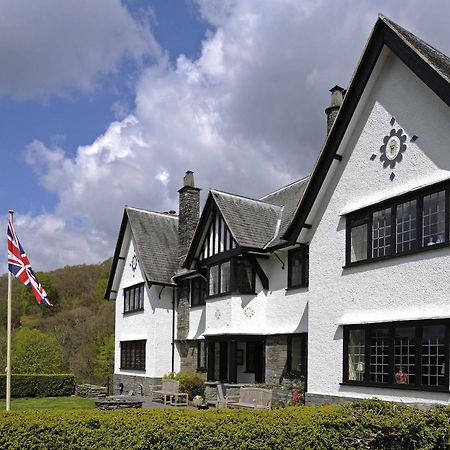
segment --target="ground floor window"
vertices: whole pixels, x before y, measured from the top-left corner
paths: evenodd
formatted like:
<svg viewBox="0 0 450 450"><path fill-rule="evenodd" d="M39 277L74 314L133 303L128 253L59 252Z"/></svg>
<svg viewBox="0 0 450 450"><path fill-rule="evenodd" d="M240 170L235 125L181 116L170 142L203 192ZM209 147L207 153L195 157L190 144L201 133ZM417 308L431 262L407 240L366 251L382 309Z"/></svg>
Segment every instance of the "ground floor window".
<svg viewBox="0 0 450 450"><path fill-rule="evenodd" d="M121 369L138 370L145 370L145 362L146 340L137 340L135 341L121 341L120 345L121 347Z"/></svg>
<svg viewBox="0 0 450 450"><path fill-rule="evenodd" d="M307 333L300 334L288 335L287 360L287 371L289 375L299 378L306 377L307 351Z"/></svg>
<svg viewBox="0 0 450 450"><path fill-rule="evenodd" d="M355 326L348 326L344 328L344 381L353 384L382 385L396 387L402 387L444 390L448 390L449 384L448 376L449 332L449 320L429 320L427 321L401 322Z"/></svg>

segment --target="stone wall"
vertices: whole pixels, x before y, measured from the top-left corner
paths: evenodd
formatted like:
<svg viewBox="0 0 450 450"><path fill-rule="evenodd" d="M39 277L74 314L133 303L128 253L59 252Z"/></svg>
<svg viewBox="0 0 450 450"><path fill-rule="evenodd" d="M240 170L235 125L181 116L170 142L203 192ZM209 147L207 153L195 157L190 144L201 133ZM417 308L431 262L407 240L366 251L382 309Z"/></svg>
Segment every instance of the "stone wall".
<svg viewBox="0 0 450 450"><path fill-rule="evenodd" d="M266 353L265 376L265 383L269 385L281 383L286 372L287 356L287 335L272 335L266 337Z"/></svg>
<svg viewBox="0 0 450 450"><path fill-rule="evenodd" d="M76 396L85 397L94 397L103 396L108 394L107 389L107 387L103 386L94 385L88 384L85 384L81 385L77 385L75 389L75 394Z"/></svg>
<svg viewBox="0 0 450 450"><path fill-rule="evenodd" d="M180 372L197 372L197 341L193 340L188 341L179 341L176 343L180 356Z"/></svg>
<svg viewBox="0 0 450 450"><path fill-rule="evenodd" d="M189 331L189 318L190 310L189 291L187 282L182 283L178 288L177 315L177 321L176 338L179 340L184 340L187 338Z"/></svg>
<svg viewBox="0 0 450 450"><path fill-rule="evenodd" d="M114 374L114 379L112 389L112 394L116 395L120 394L120 389L119 384L122 383L124 384L123 393L125 395L150 396L152 389L153 385L161 383L161 378L153 378L134 375Z"/></svg>

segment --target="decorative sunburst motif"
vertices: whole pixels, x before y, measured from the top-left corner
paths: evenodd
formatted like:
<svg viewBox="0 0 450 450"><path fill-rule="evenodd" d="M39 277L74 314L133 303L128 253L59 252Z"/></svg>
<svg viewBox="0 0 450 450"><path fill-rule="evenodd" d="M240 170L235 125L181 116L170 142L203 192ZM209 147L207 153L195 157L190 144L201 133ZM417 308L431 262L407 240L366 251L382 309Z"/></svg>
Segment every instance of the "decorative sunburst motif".
<svg viewBox="0 0 450 450"><path fill-rule="evenodd" d="M380 154L381 152L380 160L383 164L383 167L393 169L397 163L401 162L403 158L403 154L406 150L407 146L406 143L407 137L401 128L397 130L393 128L390 132L390 134L385 136L383 140L383 144L380 148Z"/></svg>
<svg viewBox="0 0 450 450"><path fill-rule="evenodd" d="M243 311L244 315L248 318L250 318L254 315L255 311L250 307L246 307Z"/></svg>
<svg viewBox="0 0 450 450"><path fill-rule="evenodd" d="M136 254L134 252L132 259L130 263L130 266L133 272L133 277L138 265L138 259Z"/></svg>

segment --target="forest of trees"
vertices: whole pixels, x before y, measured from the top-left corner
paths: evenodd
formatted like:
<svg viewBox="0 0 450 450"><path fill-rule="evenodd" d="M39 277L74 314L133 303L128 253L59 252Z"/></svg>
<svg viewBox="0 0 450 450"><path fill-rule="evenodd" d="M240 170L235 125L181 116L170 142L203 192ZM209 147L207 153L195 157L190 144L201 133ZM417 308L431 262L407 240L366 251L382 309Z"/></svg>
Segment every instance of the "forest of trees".
<svg viewBox="0 0 450 450"><path fill-rule="evenodd" d="M103 298L111 265L111 259L100 264L66 267L49 272L40 272L36 274L54 306L50 308L37 305L31 291L13 278L12 302L13 334L12 373L74 373L79 382L83 382L105 384L107 379L113 372L114 342L114 302L109 302ZM0 295L2 300L0 306L0 367L6 367L6 339L7 275L0 277Z"/></svg>

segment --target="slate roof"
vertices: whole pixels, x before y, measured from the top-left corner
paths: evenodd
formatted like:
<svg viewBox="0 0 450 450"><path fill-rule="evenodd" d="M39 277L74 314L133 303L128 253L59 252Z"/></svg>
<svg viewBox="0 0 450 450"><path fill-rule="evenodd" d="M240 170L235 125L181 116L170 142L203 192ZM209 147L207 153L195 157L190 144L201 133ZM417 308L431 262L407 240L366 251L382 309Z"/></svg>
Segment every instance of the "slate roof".
<svg viewBox="0 0 450 450"><path fill-rule="evenodd" d="M282 237L285 233L292 220L294 219L296 209L299 204L305 190L309 177L305 177L261 198L262 201L284 207L282 208L281 223L277 235L269 245L271 247L287 242Z"/></svg>
<svg viewBox="0 0 450 450"><path fill-rule="evenodd" d="M381 14L378 17L395 32L418 54L429 64L435 68L438 72L450 82L450 58L402 27Z"/></svg>
<svg viewBox="0 0 450 450"><path fill-rule="evenodd" d="M177 269L178 263L178 216L153 212L135 208L127 207L125 209L136 245L136 252L147 281L162 284L173 284L171 279Z"/></svg>
<svg viewBox="0 0 450 450"><path fill-rule="evenodd" d="M281 215L281 207L261 201L235 195L214 190L211 190L211 194L231 233L240 247L262 248L274 238L277 228L277 224Z"/></svg>

